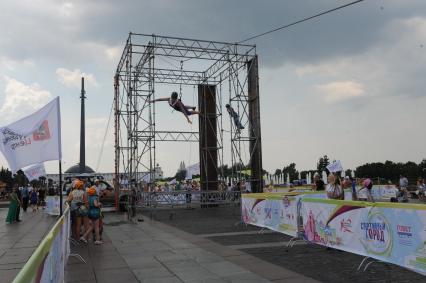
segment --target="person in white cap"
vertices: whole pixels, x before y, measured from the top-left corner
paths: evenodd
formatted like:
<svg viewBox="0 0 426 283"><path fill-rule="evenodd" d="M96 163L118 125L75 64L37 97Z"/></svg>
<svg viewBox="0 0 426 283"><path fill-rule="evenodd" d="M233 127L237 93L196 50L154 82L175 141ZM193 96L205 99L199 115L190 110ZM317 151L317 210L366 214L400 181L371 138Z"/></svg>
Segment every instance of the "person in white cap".
<svg viewBox="0 0 426 283"><path fill-rule="evenodd" d="M94 181L94 185L93 186L96 190L97 195L100 196L101 196L101 188L100 181L99 179L95 179ZM87 190L89 189L88 187Z"/></svg>

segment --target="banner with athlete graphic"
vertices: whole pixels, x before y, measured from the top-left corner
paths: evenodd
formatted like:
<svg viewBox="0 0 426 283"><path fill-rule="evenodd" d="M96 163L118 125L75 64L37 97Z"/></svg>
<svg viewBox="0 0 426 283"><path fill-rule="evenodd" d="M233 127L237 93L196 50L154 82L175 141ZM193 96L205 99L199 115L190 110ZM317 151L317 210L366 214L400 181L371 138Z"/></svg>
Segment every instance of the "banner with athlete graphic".
<svg viewBox="0 0 426 283"><path fill-rule="evenodd" d="M307 241L325 246L330 247L396 264L426 275L426 209L425 205L390 203L374 203L347 201L313 198L306 196L301 199L300 214L303 220L304 236Z"/></svg>

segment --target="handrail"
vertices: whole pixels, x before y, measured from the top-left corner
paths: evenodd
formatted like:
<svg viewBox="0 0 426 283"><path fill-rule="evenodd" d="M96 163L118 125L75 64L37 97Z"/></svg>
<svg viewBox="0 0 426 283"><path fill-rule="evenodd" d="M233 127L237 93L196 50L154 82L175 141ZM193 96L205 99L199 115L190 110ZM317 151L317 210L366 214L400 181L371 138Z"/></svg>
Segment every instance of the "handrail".
<svg viewBox="0 0 426 283"><path fill-rule="evenodd" d="M64 222L65 217L68 217L69 207L67 207L63 214L57 221L40 243L29 259L20 271L15 278L12 283L28 283L32 282L34 278L37 274L37 270L42 264L50 249L54 240L58 234Z"/></svg>

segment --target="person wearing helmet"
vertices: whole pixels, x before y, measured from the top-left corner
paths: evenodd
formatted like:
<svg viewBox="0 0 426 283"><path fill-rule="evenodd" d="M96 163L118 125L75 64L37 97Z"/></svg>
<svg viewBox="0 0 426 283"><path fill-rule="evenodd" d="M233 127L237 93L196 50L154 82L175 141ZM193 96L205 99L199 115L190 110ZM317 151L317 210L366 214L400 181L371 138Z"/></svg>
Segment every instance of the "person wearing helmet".
<svg viewBox="0 0 426 283"><path fill-rule="evenodd" d="M227 111L232 119L233 119L235 127L237 128L237 132L245 128L244 127L241 123L239 115L235 111L230 105L231 104L226 104L225 106L227 110Z"/></svg>
<svg viewBox="0 0 426 283"><path fill-rule="evenodd" d="M99 179L95 179L94 182L93 186L88 187L86 190L87 193L89 189L93 187L96 189L96 192L99 198L100 197L102 196L100 181Z"/></svg>
<svg viewBox="0 0 426 283"><path fill-rule="evenodd" d="M91 222L91 224L89 228L84 234L82 237L83 238L87 241L88 236L89 236L93 229L94 229L95 233L95 245L99 245L103 243L100 239L100 235L99 230L100 232L100 227L99 223L101 215L101 204L99 201L96 188L94 185L87 190L88 198L89 209L88 210L88 216Z"/></svg>
<svg viewBox="0 0 426 283"><path fill-rule="evenodd" d="M77 240L81 239L80 240L84 242L84 238L80 238L80 230L82 222L87 222L85 219L87 215L87 209L88 205L87 198L85 192L83 188L85 184L80 180L76 179L73 183L73 189L69 195L68 194L67 202L70 204L72 221L73 225L73 238ZM83 223L87 231L88 223Z"/></svg>
<svg viewBox="0 0 426 283"><path fill-rule="evenodd" d="M170 97L160 98L153 100L151 100L148 102L153 103L161 101L168 101L169 106L173 108L175 110L183 113L189 123L192 124L192 123L188 117L195 114L199 114L199 111L195 111L196 107L194 106L185 106L182 101L178 97L178 93L173 91Z"/></svg>

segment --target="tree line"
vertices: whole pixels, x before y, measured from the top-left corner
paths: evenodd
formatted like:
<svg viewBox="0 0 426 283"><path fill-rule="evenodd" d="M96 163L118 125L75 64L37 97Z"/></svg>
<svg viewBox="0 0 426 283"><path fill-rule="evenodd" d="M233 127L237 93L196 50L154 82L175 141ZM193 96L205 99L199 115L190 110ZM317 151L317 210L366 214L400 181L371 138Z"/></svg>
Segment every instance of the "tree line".
<svg viewBox="0 0 426 283"><path fill-rule="evenodd" d="M379 178L395 182L399 181L400 175L407 177L412 184L419 177L426 178L426 159L423 159L419 164L409 161L405 163L389 161L381 162L366 163L357 167L353 170L356 177L363 178ZM316 172L320 173L324 171L328 174L330 173L326 167L331 163L329 156L325 155L320 157L317 163L317 168L313 170L306 170L300 171L301 178L305 179L308 172L312 174ZM296 163L292 163L280 169L276 169L275 172L271 173L272 176L283 174L285 175L289 174L291 181L298 179L299 175L299 172L296 168ZM345 172L345 176L351 176L352 170L348 168Z"/></svg>
<svg viewBox="0 0 426 283"><path fill-rule="evenodd" d="M17 171L16 174L12 174L12 172L7 168L1 167L0 172L0 181L6 184L7 187L10 188L15 184L18 184L18 186L25 186L29 183L30 183L34 186L38 187L47 180L45 177L40 177L40 180L34 180L30 182L23 172L22 170Z"/></svg>

